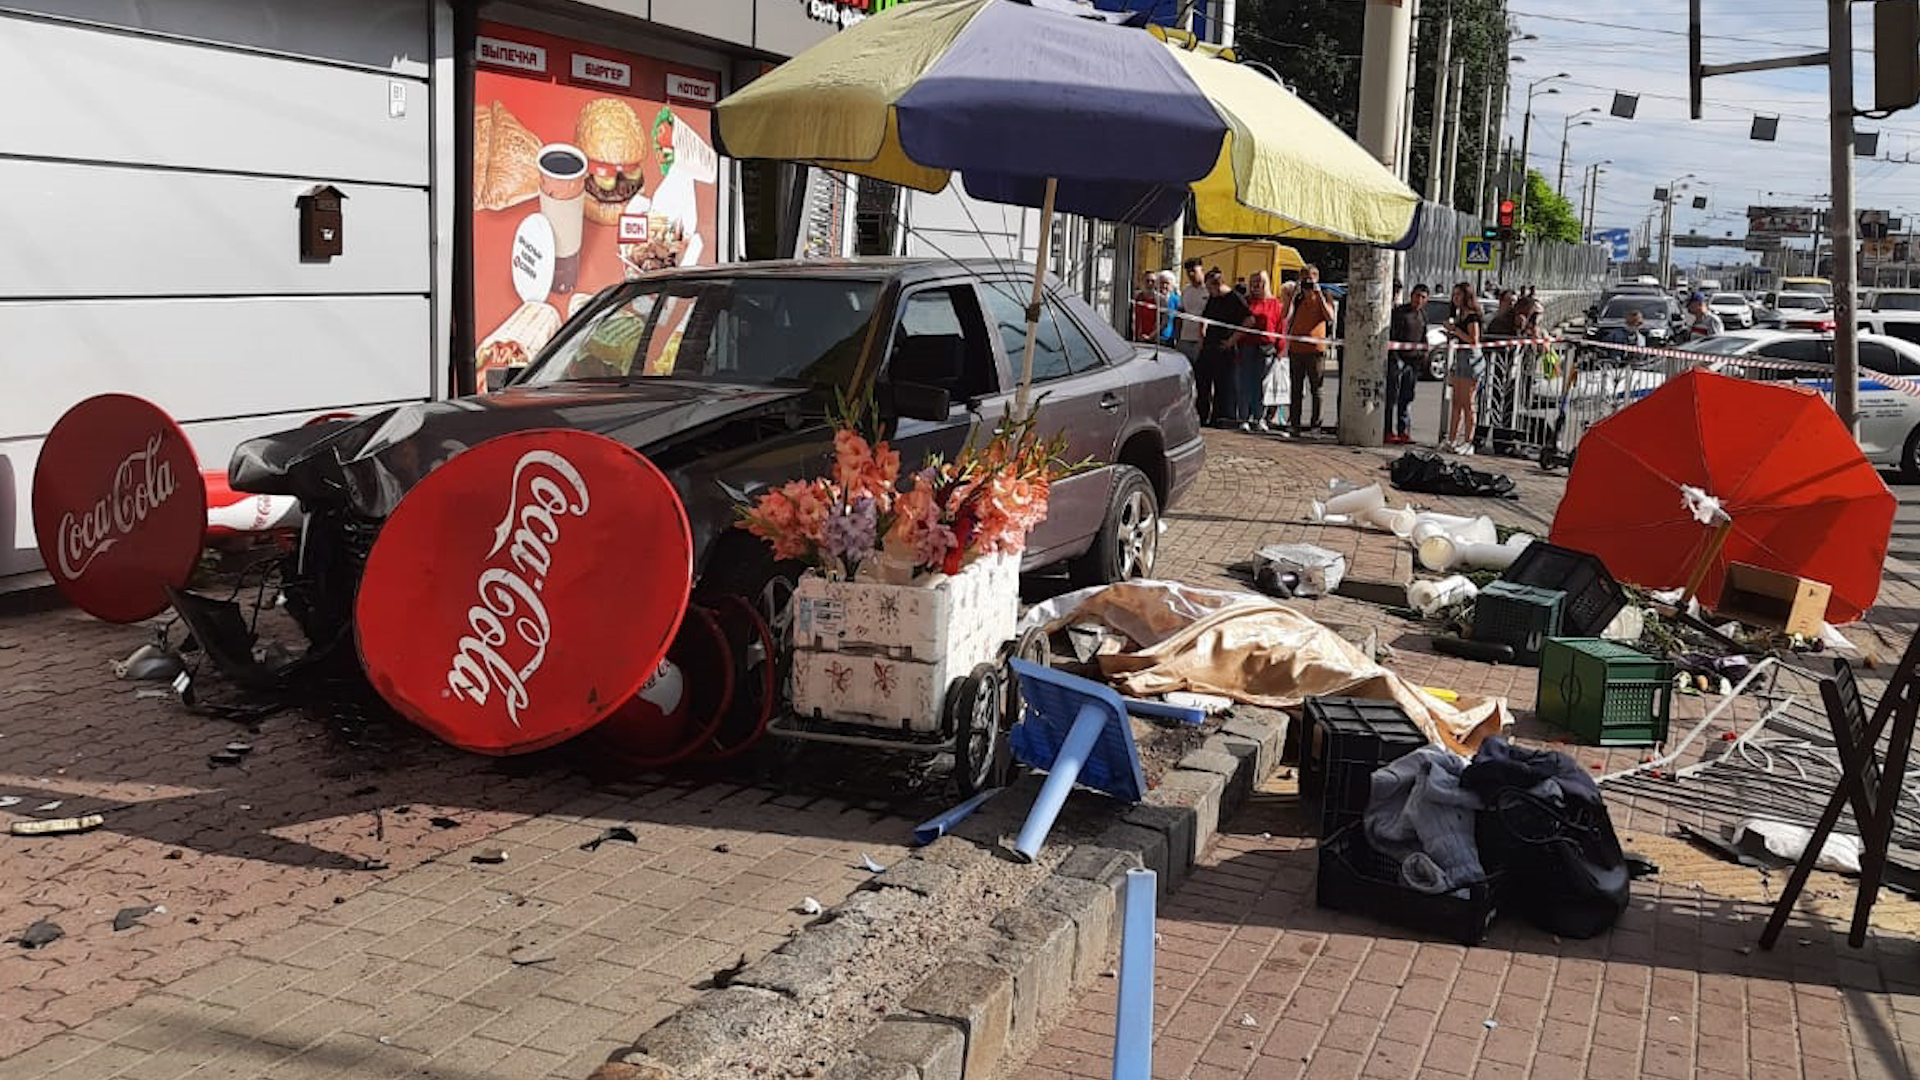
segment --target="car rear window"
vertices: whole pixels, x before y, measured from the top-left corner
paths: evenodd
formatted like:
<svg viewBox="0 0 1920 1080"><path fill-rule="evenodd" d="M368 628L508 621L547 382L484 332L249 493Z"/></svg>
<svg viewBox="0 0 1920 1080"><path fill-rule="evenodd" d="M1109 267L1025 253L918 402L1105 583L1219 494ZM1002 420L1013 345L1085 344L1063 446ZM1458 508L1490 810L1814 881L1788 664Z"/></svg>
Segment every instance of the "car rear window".
<svg viewBox="0 0 1920 1080"><path fill-rule="evenodd" d="M1920 311L1920 293L1879 294L1875 300L1874 310L1889 311Z"/></svg>
<svg viewBox="0 0 1920 1080"><path fill-rule="evenodd" d="M1665 299L1621 297L1609 301L1599 317L1603 319L1624 319L1630 311L1638 311L1642 317L1651 321L1665 319L1668 311Z"/></svg>

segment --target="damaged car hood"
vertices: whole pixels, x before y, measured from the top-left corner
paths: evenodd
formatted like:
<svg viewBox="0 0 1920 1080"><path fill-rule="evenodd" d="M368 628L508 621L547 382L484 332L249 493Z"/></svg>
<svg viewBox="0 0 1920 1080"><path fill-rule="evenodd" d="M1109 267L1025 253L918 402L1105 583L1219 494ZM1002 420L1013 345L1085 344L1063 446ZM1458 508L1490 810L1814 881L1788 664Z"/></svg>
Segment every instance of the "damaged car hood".
<svg viewBox="0 0 1920 1080"><path fill-rule="evenodd" d="M566 428L605 435L643 452L671 474L673 465L661 458L680 446L733 422L759 418L775 429L798 430L820 420L822 409L807 404L808 389L660 378L639 378L615 381L569 382L506 390L494 394L396 407L360 419L315 425L245 442L236 448L229 467L229 483L240 492L293 495L309 503L344 503L362 517L385 518L419 479L462 451L501 434L539 428Z"/></svg>

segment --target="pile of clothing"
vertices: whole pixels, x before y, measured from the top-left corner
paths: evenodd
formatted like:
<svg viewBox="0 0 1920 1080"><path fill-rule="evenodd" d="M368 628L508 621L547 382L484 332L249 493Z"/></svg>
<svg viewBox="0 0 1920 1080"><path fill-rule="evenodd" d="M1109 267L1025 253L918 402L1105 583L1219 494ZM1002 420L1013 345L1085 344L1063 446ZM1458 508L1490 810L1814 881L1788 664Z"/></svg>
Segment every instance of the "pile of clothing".
<svg viewBox="0 0 1920 1080"><path fill-rule="evenodd" d="M1607 930L1627 906L1631 872L1592 776L1566 754L1515 746L1499 735L1484 740L1471 761L1431 744L1374 771L1362 828L1367 846L1400 865L1400 885L1433 896L1485 881L1496 883L1501 908L1517 911L1544 930L1564 937L1587 938Z"/></svg>
<svg viewBox="0 0 1920 1080"><path fill-rule="evenodd" d="M1509 476L1472 468L1464 463L1449 461L1434 453L1409 451L1390 464L1389 473L1392 486L1403 491L1440 495L1479 496L1515 499L1520 498L1514 482Z"/></svg>

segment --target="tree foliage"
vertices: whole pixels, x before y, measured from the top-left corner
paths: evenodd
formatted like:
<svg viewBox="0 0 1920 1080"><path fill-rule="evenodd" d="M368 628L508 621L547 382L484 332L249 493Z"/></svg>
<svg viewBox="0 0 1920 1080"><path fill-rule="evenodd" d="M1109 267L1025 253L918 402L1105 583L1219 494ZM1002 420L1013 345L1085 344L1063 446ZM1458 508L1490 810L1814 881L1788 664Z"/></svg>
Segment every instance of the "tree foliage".
<svg viewBox="0 0 1920 1080"><path fill-rule="evenodd" d="M1523 229L1525 235L1539 239L1578 243L1581 238L1582 228L1572 204L1566 197L1553 189L1538 170L1529 169L1527 174Z"/></svg>
<svg viewBox="0 0 1920 1080"><path fill-rule="evenodd" d="M1243 59L1258 61L1272 68L1303 99L1351 135L1356 132L1366 5L1349 0L1242 0L1237 11L1236 49ZM1472 211L1481 158L1484 103L1488 102L1495 125L1503 106L1499 81L1505 64L1507 31L1501 0L1451 0L1453 58L1465 61L1457 167L1453 192L1441 192L1441 201ZM1414 134L1409 174L1413 188L1425 194L1428 165L1433 156L1432 136L1440 33L1448 5L1437 3L1422 6L1416 32Z"/></svg>

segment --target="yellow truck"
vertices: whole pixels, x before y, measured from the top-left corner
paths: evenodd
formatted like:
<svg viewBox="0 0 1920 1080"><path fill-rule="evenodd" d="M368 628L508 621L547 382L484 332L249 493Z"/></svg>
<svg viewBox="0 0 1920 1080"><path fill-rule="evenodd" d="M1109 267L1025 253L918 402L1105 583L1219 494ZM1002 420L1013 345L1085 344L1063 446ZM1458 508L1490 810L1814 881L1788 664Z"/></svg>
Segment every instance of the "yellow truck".
<svg viewBox="0 0 1920 1080"><path fill-rule="evenodd" d="M1298 273L1305 263L1297 249L1271 240L1244 240L1202 235L1186 235L1182 245L1182 259L1200 258L1208 269L1218 266L1230 284L1244 281L1256 270L1266 270L1276 285L1282 280L1282 272ZM1137 277L1151 270L1172 269L1178 274L1179 266L1167 266L1165 239L1159 234L1141 234L1137 240L1136 259Z"/></svg>

